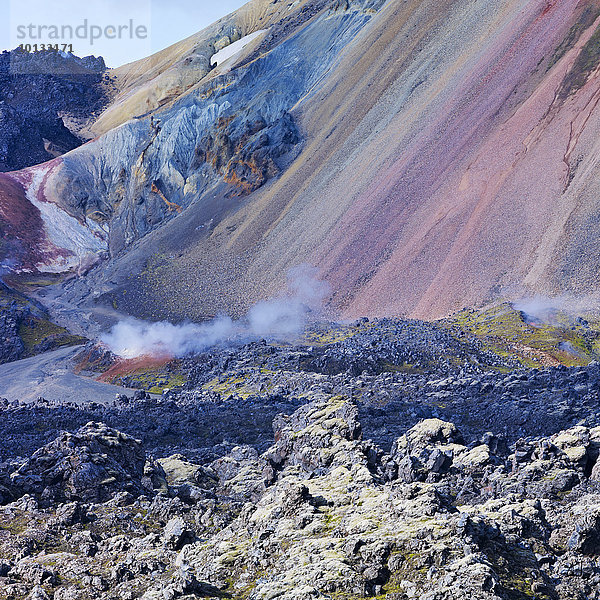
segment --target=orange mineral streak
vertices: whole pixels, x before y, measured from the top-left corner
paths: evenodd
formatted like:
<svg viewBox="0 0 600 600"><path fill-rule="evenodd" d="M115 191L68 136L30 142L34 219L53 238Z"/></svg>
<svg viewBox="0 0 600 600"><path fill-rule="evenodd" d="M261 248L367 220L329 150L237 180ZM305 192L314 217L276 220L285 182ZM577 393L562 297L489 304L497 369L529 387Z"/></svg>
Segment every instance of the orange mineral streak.
<svg viewBox="0 0 600 600"><path fill-rule="evenodd" d="M172 356L166 355L159 356L146 355L130 359L118 359L110 368L97 378L99 381L108 382L115 380L117 378L132 375L141 371L159 368L164 366L174 359Z"/></svg>
<svg viewBox="0 0 600 600"><path fill-rule="evenodd" d="M167 205L169 212L175 212L180 213L182 210L181 206L168 200L165 196L160 190L154 181L151 186L151 192L157 194L164 202Z"/></svg>

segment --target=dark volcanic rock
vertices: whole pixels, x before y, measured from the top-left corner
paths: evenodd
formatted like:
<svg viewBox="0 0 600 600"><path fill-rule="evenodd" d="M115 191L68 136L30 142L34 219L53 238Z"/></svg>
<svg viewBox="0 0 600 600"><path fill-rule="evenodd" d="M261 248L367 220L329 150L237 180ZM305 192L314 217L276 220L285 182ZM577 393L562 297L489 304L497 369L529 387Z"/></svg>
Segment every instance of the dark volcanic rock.
<svg viewBox="0 0 600 600"><path fill-rule="evenodd" d="M25 351L25 346L19 334L19 324L27 312L15 304L17 303L12 303L11 305L0 310L0 364L21 359Z"/></svg>
<svg viewBox="0 0 600 600"><path fill-rule="evenodd" d="M519 440L509 447L490 432L469 444L456 424L436 418L419 421L395 441L391 456L362 438L356 403L342 397L317 395L289 416L274 419L275 440L263 456L250 446L235 446L210 465L200 465L177 453L161 460L170 487L165 487L163 470L146 462L140 442L98 423L90 423L74 434L65 434L36 452L12 477L12 485L30 493L0 509L0 599L43 594L57 598L133 598L224 597L281 598L285 600L367 597L420 598L431 600L510 600L529 597L577 600L600 598L600 485L589 478L598 460L600 428L572 427L551 436ZM150 500L145 496L161 484L164 492Z"/></svg>
<svg viewBox="0 0 600 600"><path fill-rule="evenodd" d="M179 363L191 376L186 389L166 391L159 399L140 390L131 397L119 395L113 403L76 406L41 399L29 405L0 403L0 600L26 597L40 589L53 598L139 598L158 600L188 596L294 600L375 597L439 600L514 600L527 597L584 600L600 598L600 413L598 402L600 365L504 371L511 365L463 337L459 343L434 326L383 321L371 323L356 335L317 345L258 342L212 350ZM113 359L101 351L90 353L87 364L109 365ZM57 436L57 428L78 432ZM146 459L146 452L159 457L156 463Z"/></svg>
<svg viewBox="0 0 600 600"><path fill-rule="evenodd" d="M302 407L290 416L280 416L276 418L273 425L275 432L275 444L266 455L275 468L280 469L287 465L297 465L310 473L318 473L329 467L334 458L333 453L323 451L331 447L334 440L356 441L361 437L361 429L357 417L357 407L343 398L338 398L336 402L316 401Z"/></svg>
<svg viewBox="0 0 600 600"><path fill-rule="evenodd" d="M108 87L102 83L106 68L102 58L88 57L81 59L74 56L51 52L26 53L18 49L0 54L0 171L11 171L47 161L79 146L83 142L64 124L63 117L68 115L70 119L85 121L101 108L107 100Z"/></svg>
<svg viewBox="0 0 600 600"><path fill-rule="evenodd" d="M107 406L93 403L81 406L63 405L39 400L30 405L16 404L0 406L0 458L6 459L17 456L29 456L42 445L50 443L64 430L74 431L91 421L100 421L143 441L144 448L157 457L166 457L178 452L206 464L226 454L236 445L249 444L263 453L273 441L272 421L278 413L289 413L299 406L299 400L275 398L241 400L236 398L223 399L215 394L194 392L179 396L170 393L163 398L119 396L114 403Z"/></svg>
<svg viewBox="0 0 600 600"><path fill-rule="evenodd" d="M146 461L145 453L140 442L131 437L99 423L90 422L75 433L63 433L58 439L34 453L32 457L11 476L12 485L17 493L34 495L47 502L78 500L89 501L101 501L109 499L118 491L125 491L138 495L152 490L152 484L145 476L144 468Z"/></svg>

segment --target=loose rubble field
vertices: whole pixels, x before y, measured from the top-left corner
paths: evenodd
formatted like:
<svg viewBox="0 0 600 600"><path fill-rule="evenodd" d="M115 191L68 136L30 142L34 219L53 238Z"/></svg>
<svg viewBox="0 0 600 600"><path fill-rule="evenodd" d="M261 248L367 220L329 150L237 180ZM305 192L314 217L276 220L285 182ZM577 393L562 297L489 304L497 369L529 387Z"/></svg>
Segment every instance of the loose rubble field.
<svg viewBox="0 0 600 600"><path fill-rule="evenodd" d="M155 399L142 390L109 403L80 405L40 400L30 404L4 402L0 410L0 599L113 599L232 598L300 600L318 598L461 599L600 598L600 365L594 361L593 326L589 326L591 343L579 366L526 367L523 355L500 352L497 332L470 331L454 322L432 324L388 319L335 326L316 326L294 344L257 341L234 347L217 347L204 354L152 368L153 383L177 376L180 385ZM88 348L78 360L105 373L118 363L101 350ZM115 375L134 382L139 373Z"/></svg>

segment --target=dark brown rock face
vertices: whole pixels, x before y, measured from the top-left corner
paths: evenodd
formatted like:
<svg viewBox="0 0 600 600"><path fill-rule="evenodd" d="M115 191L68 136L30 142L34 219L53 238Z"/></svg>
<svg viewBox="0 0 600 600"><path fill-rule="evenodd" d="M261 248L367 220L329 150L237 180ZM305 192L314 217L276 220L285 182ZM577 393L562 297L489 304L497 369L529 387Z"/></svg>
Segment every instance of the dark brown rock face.
<svg viewBox="0 0 600 600"><path fill-rule="evenodd" d="M89 57L82 59L72 56L64 56L56 52L38 52L29 54L18 50L0 53L0 171L17 170L47 161L81 145L82 140L64 125L63 114L77 120L86 120L105 104L107 88L102 83L106 67L102 58Z"/></svg>

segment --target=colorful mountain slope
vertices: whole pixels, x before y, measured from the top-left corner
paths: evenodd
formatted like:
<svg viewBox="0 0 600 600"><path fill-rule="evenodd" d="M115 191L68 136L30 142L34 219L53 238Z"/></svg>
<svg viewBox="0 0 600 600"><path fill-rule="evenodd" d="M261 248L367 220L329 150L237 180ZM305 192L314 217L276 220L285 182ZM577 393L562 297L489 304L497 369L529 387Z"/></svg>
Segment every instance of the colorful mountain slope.
<svg viewBox="0 0 600 600"><path fill-rule="evenodd" d="M87 257L91 242L108 249L111 259L62 296L61 302L84 303L93 288L94 300L143 317L201 317L222 311L242 313L250 303L279 289L289 268L301 262L316 264L332 287L331 308L347 316L403 314L438 318L465 306L530 293L598 294L598 161L600 32L600 3L589 0L468 1L398 0L305 0L299 3L256 0L208 29L147 60L121 68L115 73L121 92L90 129L100 137L61 158L37 191L92 231L70 254ZM230 43L260 30L266 30L231 58L211 69L211 56Z"/></svg>

